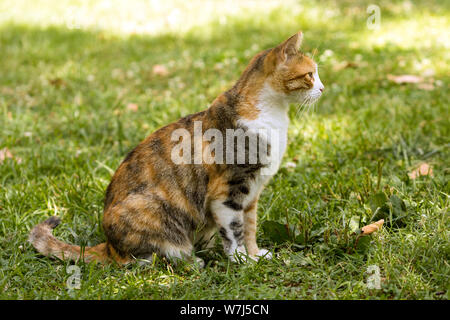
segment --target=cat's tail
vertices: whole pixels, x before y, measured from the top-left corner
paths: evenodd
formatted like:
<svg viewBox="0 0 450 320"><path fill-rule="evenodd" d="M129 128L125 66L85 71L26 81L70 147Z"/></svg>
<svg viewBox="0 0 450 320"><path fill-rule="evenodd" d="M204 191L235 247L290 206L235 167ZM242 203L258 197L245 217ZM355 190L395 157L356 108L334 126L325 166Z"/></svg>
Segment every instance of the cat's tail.
<svg viewBox="0 0 450 320"><path fill-rule="evenodd" d="M67 259L76 261L80 259L80 258L87 262L94 261L104 263L110 260L108 253L107 243L102 243L93 247L85 247L82 253L80 246L68 244L61 241L52 235L52 230L60 224L61 220L59 217L54 216L35 226L31 231L29 237L29 242L42 254L46 256L53 256L63 260Z"/></svg>

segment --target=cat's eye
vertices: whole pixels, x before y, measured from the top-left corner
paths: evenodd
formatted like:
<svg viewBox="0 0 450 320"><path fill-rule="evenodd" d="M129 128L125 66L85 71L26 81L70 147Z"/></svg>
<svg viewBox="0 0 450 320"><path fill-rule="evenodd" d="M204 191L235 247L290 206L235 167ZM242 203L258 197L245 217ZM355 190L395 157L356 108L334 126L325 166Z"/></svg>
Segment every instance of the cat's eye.
<svg viewBox="0 0 450 320"><path fill-rule="evenodd" d="M313 74L314 73L310 72L307 74L312 78L313 78Z"/></svg>

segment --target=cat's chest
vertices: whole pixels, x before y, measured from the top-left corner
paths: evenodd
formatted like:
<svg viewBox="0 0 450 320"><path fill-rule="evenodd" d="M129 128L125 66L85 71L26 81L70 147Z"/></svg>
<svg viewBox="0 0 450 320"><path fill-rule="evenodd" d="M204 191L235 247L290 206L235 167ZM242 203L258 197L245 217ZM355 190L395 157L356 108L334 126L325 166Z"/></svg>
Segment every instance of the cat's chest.
<svg viewBox="0 0 450 320"><path fill-rule="evenodd" d="M247 128L252 133L265 136L270 151L268 161L271 166L277 170L280 164L287 146L287 137L289 122L287 111L279 108L265 108L260 113L256 119L250 120L239 120L239 123ZM276 172L275 170L272 175Z"/></svg>
<svg viewBox="0 0 450 320"><path fill-rule="evenodd" d="M268 144L269 155L265 167L259 170L255 177L250 181L249 192L244 201L244 206L252 202L260 192L269 179L277 172L280 165L287 146L287 136L289 121L287 112L285 112L274 110L268 110L270 111L261 112L258 118L253 120L239 120L240 124L246 127L246 129L255 134L259 135L263 134Z"/></svg>

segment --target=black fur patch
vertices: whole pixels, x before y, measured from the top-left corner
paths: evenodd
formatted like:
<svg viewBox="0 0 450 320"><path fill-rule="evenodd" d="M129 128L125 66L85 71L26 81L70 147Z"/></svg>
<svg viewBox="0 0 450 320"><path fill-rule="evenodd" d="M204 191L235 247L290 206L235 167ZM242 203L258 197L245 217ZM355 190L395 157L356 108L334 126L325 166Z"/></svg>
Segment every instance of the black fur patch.
<svg viewBox="0 0 450 320"><path fill-rule="evenodd" d="M104 208L105 208L110 205L114 197L112 190L113 183L114 179L112 179L107 188L105 197L104 202Z"/></svg>
<svg viewBox="0 0 450 320"><path fill-rule="evenodd" d="M234 178L228 182L228 184L233 185L237 185L241 184L245 182L245 179L243 178Z"/></svg>
<svg viewBox="0 0 450 320"><path fill-rule="evenodd" d="M248 193L249 195L249 190L247 186L243 185L242 184L239 188L239 191L242 193L247 195Z"/></svg>
<svg viewBox="0 0 450 320"><path fill-rule="evenodd" d="M228 207L236 211L239 211L243 209L243 206L240 204L236 202L231 199L229 199L225 201L224 200L223 204Z"/></svg>
<svg viewBox="0 0 450 320"><path fill-rule="evenodd" d="M231 245L232 241L228 238L227 234L226 229L222 227L222 228L219 229L219 233L222 239L223 244L225 249L229 249Z"/></svg>
<svg viewBox="0 0 450 320"><path fill-rule="evenodd" d="M235 220L231 222L229 226L232 231L233 231L233 235L236 240L238 243L239 246L242 243L243 239L243 224L239 221Z"/></svg>
<svg viewBox="0 0 450 320"><path fill-rule="evenodd" d="M53 216L44 221L44 225L45 224L49 225L52 229L56 227L60 224L61 220L60 218L56 216Z"/></svg>
<svg viewBox="0 0 450 320"><path fill-rule="evenodd" d="M157 152L162 152L165 148L161 140L162 139L156 138L152 139L151 139L148 145L148 146L152 151Z"/></svg>
<svg viewBox="0 0 450 320"><path fill-rule="evenodd" d="M147 189L148 185L148 183L144 182L139 184L138 185L130 190L128 194L138 194L142 193Z"/></svg>
<svg viewBox="0 0 450 320"><path fill-rule="evenodd" d="M128 153L124 160L122 161L124 162L128 162L133 156L136 152L136 148L134 149Z"/></svg>
<svg viewBox="0 0 450 320"><path fill-rule="evenodd" d="M271 50L272 49L267 49L257 58L254 64L254 68L259 71L263 71L264 67L264 61L267 55Z"/></svg>

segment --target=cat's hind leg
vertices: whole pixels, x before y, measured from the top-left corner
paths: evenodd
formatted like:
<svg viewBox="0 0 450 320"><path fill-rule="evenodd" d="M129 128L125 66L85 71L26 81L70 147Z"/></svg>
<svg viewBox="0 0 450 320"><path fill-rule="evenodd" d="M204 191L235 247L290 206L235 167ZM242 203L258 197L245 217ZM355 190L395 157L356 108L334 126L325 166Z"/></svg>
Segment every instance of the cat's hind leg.
<svg viewBox="0 0 450 320"><path fill-rule="evenodd" d="M192 248L188 249L180 248L168 248L168 246L162 246L162 249L160 255L166 258L172 262L176 265L181 261L183 261L197 265L199 268L203 268L205 264L203 259L192 255ZM154 254L147 254L149 255L144 255L137 259L137 262L141 265L153 264Z"/></svg>
<svg viewBox="0 0 450 320"><path fill-rule="evenodd" d="M152 257L153 253L166 257L175 262L181 260L194 261L199 259L193 258L193 245L191 239L191 235L195 230L196 224L187 212L159 196L151 194L130 194L122 201L109 208L104 214L103 223L103 227L108 240L119 253L139 259L140 258L147 260Z"/></svg>
<svg viewBox="0 0 450 320"><path fill-rule="evenodd" d="M206 224L199 230L195 232L193 242L196 250L201 250L210 249L214 247L215 243L215 235L217 231L217 227L215 221L211 218L206 219L208 220Z"/></svg>

